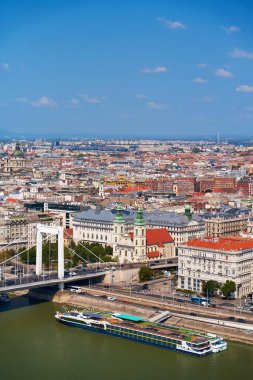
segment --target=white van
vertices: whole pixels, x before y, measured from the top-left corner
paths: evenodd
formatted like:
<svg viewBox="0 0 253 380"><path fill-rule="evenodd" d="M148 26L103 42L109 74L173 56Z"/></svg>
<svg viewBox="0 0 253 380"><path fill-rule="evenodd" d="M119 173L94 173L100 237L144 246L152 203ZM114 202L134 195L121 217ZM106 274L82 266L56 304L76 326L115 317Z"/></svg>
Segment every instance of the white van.
<svg viewBox="0 0 253 380"><path fill-rule="evenodd" d="M82 293L82 288L77 286L71 286L73 287L69 287L70 292L79 293L79 294Z"/></svg>

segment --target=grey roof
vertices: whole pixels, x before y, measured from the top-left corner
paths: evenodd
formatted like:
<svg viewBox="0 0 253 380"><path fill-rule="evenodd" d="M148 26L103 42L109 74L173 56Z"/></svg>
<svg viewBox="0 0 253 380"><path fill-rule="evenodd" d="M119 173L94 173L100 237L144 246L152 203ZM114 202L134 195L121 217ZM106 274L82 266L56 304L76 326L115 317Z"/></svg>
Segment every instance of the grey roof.
<svg viewBox="0 0 253 380"><path fill-rule="evenodd" d="M204 219L221 218L228 219L233 218L244 215L249 215L249 209L247 208L232 208L224 207L221 212L217 213L206 213L201 215Z"/></svg>
<svg viewBox="0 0 253 380"><path fill-rule="evenodd" d="M99 209L93 210L95 209L89 209L89 210L76 214L74 219L75 221L88 220L93 220L99 222L99 221L104 222L112 223L113 222L115 218L116 211L114 208L113 210ZM123 212L125 221L134 219L135 214L134 212L128 213Z"/></svg>
<svg viewBox="0 0 253 380"><path fill-rule="evenodd" d="M150 225L171 226L187 226L191 221L195 221L199 224L204 224L204 222L198 215L192 214L192 220L188 220L188 218L183 214L178 214L174 212L166 211L154 211L152 212L144 212L143 214L145 222ZM113 223L115 218L116 210L97 209L95 210L92 209L76 214L74 220L76 221L89 220L93 220L98 222ZM133 222L136 216L136 212L132 210L123 210L124 220L129 223Z"/></svg>

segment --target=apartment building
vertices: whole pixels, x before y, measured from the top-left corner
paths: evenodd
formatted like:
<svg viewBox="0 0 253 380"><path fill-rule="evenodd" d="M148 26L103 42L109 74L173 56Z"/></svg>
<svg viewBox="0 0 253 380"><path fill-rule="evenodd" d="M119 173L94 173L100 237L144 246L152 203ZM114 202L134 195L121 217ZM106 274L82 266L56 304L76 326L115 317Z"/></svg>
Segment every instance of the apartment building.
<svg viewBox="0 0 253 380"><path fill-rule="evenodd" d="M246 239L239 236L231 237L205 238L192 240L178 247L178 288L191 290L195 292L202 292L202 286L204 281L214 280L223 285L228 279L234 281L236 285L235 297L240 298L251 293L253 289L253 278L252 274L253 266L253 239Z"/></svg>
<svg viewBox="0 0 253 380"><path fill-rule="evenodd" d="M54 225L62 225L62 218L58 215L52 215L45 213L38 213L38 214L10 216L0 219L0 246L2 247L7 246L11 249L12 248L16 249L20 247L33 247L36 243L36 232L37 224ZM50 237L50 241L54 242L55 236Z"/></svg>
<svg viewBox="0 0 253 380"><path fill-rule="evenodd" d="M232 208L220 213L210 214L203 214L203 218L205 222L205 232L206 236L215 237L234 235L238 235L247 229L248 220L249 216L249 210L247 209Z"/></svg>

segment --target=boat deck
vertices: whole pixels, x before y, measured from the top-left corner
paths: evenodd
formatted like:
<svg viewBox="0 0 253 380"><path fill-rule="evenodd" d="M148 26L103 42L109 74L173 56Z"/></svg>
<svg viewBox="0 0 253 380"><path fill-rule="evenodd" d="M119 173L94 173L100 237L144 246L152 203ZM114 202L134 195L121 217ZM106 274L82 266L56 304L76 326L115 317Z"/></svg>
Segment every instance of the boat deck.
<svg viewBox="0 0 253 380"><path fill-rule="evenodd" d="M199 344L204 343L211 338L205 334L187 329L182 328L170 325L167 325L159 323L154 323L147 321L143 320L138 322L133 321L129 321L123 320L118 317L114 317L112 313L108 313L96 312L97 320L109 323L116 326L137 330L141 332L155 334L163 336L170 338L186 341L190 343ZM90 314L83 311L83 315L87 315L89 318ZM92 319L94 318L94 314L92 314Z"/></svg>

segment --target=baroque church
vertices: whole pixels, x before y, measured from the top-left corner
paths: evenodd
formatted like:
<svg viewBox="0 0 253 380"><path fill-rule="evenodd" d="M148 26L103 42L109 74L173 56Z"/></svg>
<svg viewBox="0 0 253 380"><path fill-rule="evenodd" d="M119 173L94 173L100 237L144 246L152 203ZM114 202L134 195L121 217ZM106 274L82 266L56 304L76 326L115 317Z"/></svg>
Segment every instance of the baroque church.
<svg viewBox="0 0 253 380"><path fill-rule="evenodd" d="M146 224L144 219L142 210L138 209L136 217L134 221L133 231L126 230L126 222L121 207L118 207L116 215L113 224L113 256L118 258L120 263L138 262L156 259L174 257L175 255L175 250L174 241L170 234L166 228L155 228L151 229L146 227Z"/></svg>

